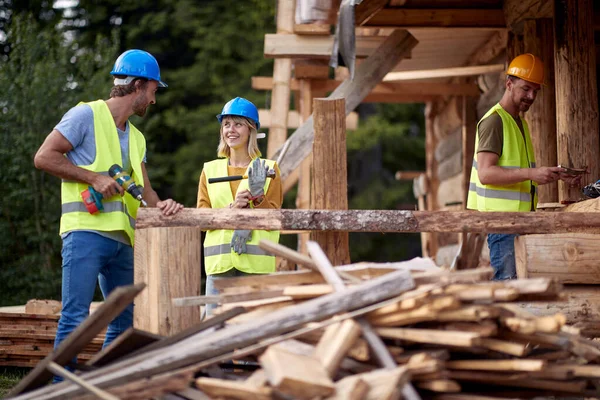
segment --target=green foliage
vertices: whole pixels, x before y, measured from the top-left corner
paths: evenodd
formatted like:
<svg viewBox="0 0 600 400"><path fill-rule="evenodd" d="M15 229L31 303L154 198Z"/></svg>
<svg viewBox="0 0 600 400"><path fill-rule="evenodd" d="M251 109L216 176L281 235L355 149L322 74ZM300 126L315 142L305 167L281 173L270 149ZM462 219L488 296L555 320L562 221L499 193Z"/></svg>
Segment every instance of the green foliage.
<svg viewBox="0 0 600 400"><path fill-rule="evenodd" d="M30 370L29 368L5 367L0 368L0 398L7 394Z"/></svg>
<svg viewBox="0 0 600 400"><path fill-rule="evenodd" d="M58 223L60 215L60 180L35 169L33 165L33 156L45 137L57 123L63 113L83 99L102 97L108 85L108 77L97 72L105 71L114 59L115 48L110 41L98 39L93 50L79 48L76 43L66 44L62 35L53 28L41 28L33 17L23 14L14 15L8 35L11 48L9 59L0 64L0 113L1 144L0 149L0 186L4 189L0 201L0 248L4 249L0 255L0 281L3 287L0 291L0 305L22 303L31 298L57 298L60 293L60 239L58 235Z"/></svg>

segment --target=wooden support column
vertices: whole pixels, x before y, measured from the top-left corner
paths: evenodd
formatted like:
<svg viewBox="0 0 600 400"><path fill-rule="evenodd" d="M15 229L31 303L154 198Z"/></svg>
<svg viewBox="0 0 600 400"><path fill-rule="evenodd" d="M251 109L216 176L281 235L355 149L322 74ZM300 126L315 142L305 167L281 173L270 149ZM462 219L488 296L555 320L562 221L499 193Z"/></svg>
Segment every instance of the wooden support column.
<svg viewBox="0 0 600 400"><path fill-rule="evenodd" d="M267 150L267 158L271 159L275 153L285 142L287 138L287 118L289 109L290 97L290 84L292 65L292 60L288 57L274 60L273 75L274 80L273 85L271 104L271 126L269 130ZM294 29L294 24L295 2L292 0L279 0L277 7L277 34L292 34Z"/></svg>
<svg viewBox="0 0 600 400"><path fill-rule="evenodd" d="M425 140L426 152L426 169L427 185L428 191L426 197L426 202L427 210L434 210L437 206L437 192L439 185L439 181L437 177L437 162L434 155L437 142L434 130L434 122L436 114L436 108L434 102L427 102L425 112L425 132L426 136ZM437 234L432 232L421 234L423 257L428 257L435 258L438 249Z"/></svg>
<svg viewBox="0 0 600 400"><path fill-rule="evenodd" d="M165 336L170 336L200 322L200 307L173 307L172 298L199 296L201 291L201 231L198 227L157 228L136 230L134 253L134 279L136 283L146 283L147 287L136 299L134 310L134 328Z"/></svg>
<svg viewBox="0 0 600 400"><path fill-rule="evenodd" d="M311 205L311 178L312 154L309 154L300 164L298 183L298 190L296 200L296 209L309 209ZM306 79L302 79L298 81L300 86L299 95L299 109L302 123L309 119L312 113L312 107L313 95L312 91L311 80ZM306 245L310 236L309 232L298 234L298 251L303 254L309 254Z"/></svg>
<svg viewBox="0 0 600 400"><path fill-rule="evenodd" d="M556 100L555 93L553 21L549 18L544 19L533 19L524 21L524 50L541 58L544 64L544 77L545 84L538 94L534 103L530 109L525 115L528 123L535 154L537 166L557 166L556 108ZM549 203L558 202L558 183L552 183L538 186L538 203Z"/></svg>
<svg viewBox="0 0 600 400"><path fill-rule="evenodd" d="M471 98L464 96L462 98L462 151L463 157L462 162L463 184L463 191L462 195L463 209L466 209L468 195L470 183L470 178L474 155L474 151L477 125L476 106L476 102Z"/></svg>
<svg viewBox="0 0 600 400"><path fill-rule="evenodd" d="M511 31L509 31L508 35L506 51L507 55L507 65L517 56L524 53L524 42L522 33L518 33Z"/></svg>
<svg viewBox="0 0 600 400"><path fill-rule="evenodd" d="M348 210L347 190L347 160L345 114L345 102L344 98L330 99L317 98L313 100L314 116L313 171L312 209ZM310 235L321 247L333 265L342 265L350 263L349 240L349 232L314 232Z"/></svg>
<svg viewBox="0 0 600 400"><path fill-rule="evenodd" d="M600 174L599 158L600 142L598 130L598 106L593 23L593 0L554 0L555 16L555 76L557 105L557 160L559 164L572 167L588 166L592 179L596 179ZM580 188L570 188L561 181L558 186L560 200L577 200L581 197Z"/></svg>

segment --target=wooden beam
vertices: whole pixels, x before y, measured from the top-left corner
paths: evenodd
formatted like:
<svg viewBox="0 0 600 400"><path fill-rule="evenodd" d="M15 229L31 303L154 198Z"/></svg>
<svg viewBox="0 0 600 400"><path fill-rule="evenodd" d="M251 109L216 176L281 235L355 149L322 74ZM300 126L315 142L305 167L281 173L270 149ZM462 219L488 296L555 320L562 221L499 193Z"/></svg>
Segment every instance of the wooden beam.
<svg viewBox="0 0 600 400"><path fill-rule="evenodd" d="M555 0L555 19L554 17L556 98L561 100L556 102L557 136L557 160L559 164L575 168L587 166L592 178L600 176L600 160L597 155L600 148L597 81L596 72L596 62L592 21L594 1L588 0ZM578 200L581 196L581 188L570 188L561 181L559 185L559 201L568 200Z"/></svg>
<svg viewBox="0 0 600 400"><path fill-rule="evenodd" d="M543 0L503 0L503 10L506 22L506 26L512 30L517 32L521 32L523 28L522 23L527 19L553 18L553 1Z"/></svg>
<svg viewBox="0 0 600 400"><path fill-rule="evenodd" d="M374 54L358 66L354 80L346 80L329 96L329 98L346 98L346 114L354 110L381 80L383 76L402 60L417 44L417 40L408 32L401 30L395 30L385 41ZM287 140L291 141L289 148L280 166L283 180L300 165L301 161L310 154L314 135L312 118L310 118Z"/></svg>
<svg viewBox="0 0 600 400"><path fill-rule="evenodd" d="M471 76L503 71L505 67L504 64L494 64L492 65L469 66L463 67L446 68L427 70L392 72L387 74L383 79L383 82L400 81L424 79L457 77L466 76Z"/></svg>
<svg viewBox="0 0 600 400"><path fill-rule="evenodd" d="M480 95L480 91L477 85L469 83L415 82L384 82L376 85L368 96L380 95L401 96L407 97L414 96L451 96L449 95L476 97ZM315 79L311 82L315 88L321 91L328 92L334 91L343 81L339 80ZM273 86L273 78L257 76L252 78L252 88L256 90L272 90ZM299 79L291 79L290 86L292 91L298 91L300 87Z"/></svg>
<svg viewBox="0 0 600 400"><path fill-rule="evenodd" d="M331 27L329 24L313 23L306 24L294 24L293 29L293 33L300 35L309 35L326 36L330 35L331 31ZM294 3L290 1L289 3Z"/></svg>
<svg viewBox="0 0 600 400"><path fill-rule="evenodd" d="M264 56L267 58L300 58L323 59L329 59L333 50L334 36L311 36L288 34L266 34L264 42ZM367 57L374 53L377 48L385 41L386 37L377 36L371 37L356 37L356 57L361 58Z"/></svg>
<svg viewBox="0 0 600 400"><path fill-rule="evenodd" d="M134 265L134 282L147 284L147 288L136 300L134 311L134 328L165 336L169 336L188 328L201 319L200 307L173 307L171 298L195 296L200 295L201 281L201 268L202 250L201 233L199 229L178 227L173 229L152 229L145 231L136 232L135 240Z"/></svg>
<svg viewBox="0 0 600 400"><path fill-rule="evenodd" d="M293 63L293 71L295 79L325 79L325 80L329 78L329 69L330 69L328 60L296 59Z"/></svg>
<svg viewBox="0 0 600 400"><path fill-rule="evenodd" d="M395 179L398 180L409 180L411 181L417 178L418 178L426 172L422 171L397 171L395 174Z"/></svg>
<svg viewBox="0 0 600 400"><path fill-rule="evenodd" d="M291 78L292 64L291 59L287 58L281 58L274 61L273 71L274 87L272 93L271 109L273 113L269 130L267 149L267 158L271 159L276 150L284 143L287 137L287 120L290 101L290 87L289 82ZM279 0L277 4L277 34L292 34L294 23L295 2L286 0Z"/></svg>
<svg viewBox="0 0 600 400"><path fill-rule="evenodd" d="M346 129L344 121L345 112L345 102L344 98L332 99L325 99L319 98L313 100L314 131L311 200L311 208L316 209L347 210L348 206ZM313 232L310 237L319 244L333 265L350 264L349 232Z"/></svg>
<svg viewBox="0 0 600 400"><path fill-rule="evenodd" d="M203 230L220 229L298 230L320 230L358 232L480 232L515 233L562 233L567 232L600 233L600 213L567 213L563 212L545 213L511 212L438 211L378 210L293 210L287 209L273 210L253 209L255 210L207 209L185 208L176 215L165 217L158 209L152 208L139 209L136 226L138 230L156 227L193 226Z"/></svg>
<svg viewBox="0 0 600 400"><path fill-rule="evenodd" d="M419 9L396 8L385 8L375 14L361 26L376 27L395 27L399 28L430 27L463 28L504 28L506 25L503 11L499 9Z"/></svg>
<svg viewBox="0 0 600 400"><path fill-rule="evenodd" d="M600 284L600 271L598 267L598 259L600 259L600 236L588 234L577 234L567 233L565 234L535 235L521 235L515 239L515 254L518 277L523 278L550 277L567 284Z"/></svg>

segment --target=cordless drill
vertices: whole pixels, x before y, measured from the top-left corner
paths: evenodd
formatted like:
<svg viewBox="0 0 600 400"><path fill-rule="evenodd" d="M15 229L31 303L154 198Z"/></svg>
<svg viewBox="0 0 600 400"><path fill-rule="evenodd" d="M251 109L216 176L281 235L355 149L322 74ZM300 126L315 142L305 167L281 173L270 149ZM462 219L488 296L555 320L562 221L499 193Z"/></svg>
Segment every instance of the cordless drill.
<svg viewBox="0 0 600 400"><path fill-rule="evenodd" d="M113 164L109 170L109 175L126 191L133 197L141 202L144 207L148 206L142 195L143 191L142 187L136 185L132 178L125 172L122 169L118 164ZM102 194L94 190L92 186L90 186L81 193L82 198L87 209L92 215L103 210L102 198L103 199Z"/></svg>

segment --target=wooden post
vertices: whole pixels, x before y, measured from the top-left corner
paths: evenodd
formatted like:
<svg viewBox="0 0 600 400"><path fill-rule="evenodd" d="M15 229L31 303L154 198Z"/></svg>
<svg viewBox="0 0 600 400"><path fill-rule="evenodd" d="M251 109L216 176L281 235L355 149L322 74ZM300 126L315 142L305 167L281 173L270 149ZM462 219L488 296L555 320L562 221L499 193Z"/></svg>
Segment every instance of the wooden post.
<svg viewBox="0 0 600 400"><path fill-rule="evenodd" d="M427 185L428 189L426 199L427 210L431 211L437 208L437 192L439 185L439 181L437 177L437 163L434 156L437 142L434 130L434 122L436 114L436 108L433 102L427 102L425 112L425 130L426 137L425 141L426 151L426 169ZM438 249L437 234L432 232L421 234L422 245L422 249L426 251L422 257L428 257L435 258Z"/></svg>
<svg viewBox="0 0 600 400"><path fill-rule="evenodd" d="M592 0L554 0L555 12L555 60L556 98L561 100L556 103L557 119L557 160L559 164L577 168L587 166L594 180L600 175L598 155L600 148L598 128L598 94L596 73L593 22L594 9ZM581 197L580 188L570 188L561 181L558 186L560 200L577 200Z"/></svg>
<svg viewBox="0 0 600 400"><path fill-rule="evenodd" d="M273 75L273 85L271 105L271 126L269 130L267 150L267 158L271 159L275 153L285 142L287 138L287 121L290 99L290 84L292 65L292 61L289 57L274 60ZM292 0L279 0L277 4L277 33L284 34L292 34L294 27L295 2Z"/></svg>
<svg viewBox="0 0 600 400"><path fill-rule="evenodd" d="M298 190L296 200L296 209L309 209L311 205L311 177L312 155L308 155L301 163L300 168L298 184ZM302 124L312 115L312 105L313 97L311 80L307 79L300 79L299 82L300 89L299 94L299 109ZM310 233L298 233L298 251L303 254L308 254L306 244L309 239Z"/></svg>
<svg viewBox="0 0 600 400"><path fill-rule="evenodd" d="M462 199L463 205L463 209L466 209L468 195L470 183L470 178L474 155L475 139L477 126L476 107L476 103L473 99L463 95L462 100L462 150L463 158L462 162L463 184L463 194Z"/></svg>
<svg viewBox="0 0 600 400"><path fill-rule="evenodd" d="M544 64L544 77L545 84L530 109L525 115L528 123L535 154L537 166L557 166L556 108L554 62L553 22L551 18L527 20L524 23L524 39L525 51L536 55L541 58ZM558 185L557 182L538 186L538 203L553 203L558 202Z"/></svg>
<svg viewBox="0 0 600 400"><path fill-rule="evenodd" d="M345 113L345 102L344 98L330 99L317 98L313 100L314 117L314 127L313 162L312 209L348 210L347 187L347 177ZM333 265L341 265L350 263L349 236L348 232L313 232L311 236L321 247Z"/></svg>
<svg viewBox="0 0 600 400"><path fill-rule="evenodd" d="M134 253L134 261L135 283L145 282L148 287L136 298L134 310L134 328L165 336L173 335L200 322L200 307L173 307L172 298L199 296L201 285L201 232L199 228L193 227L169 228L163 228L140 229L136 230Z"/></svg>

